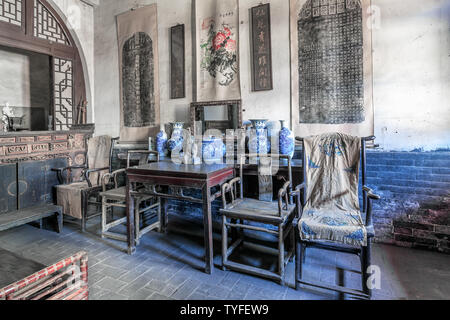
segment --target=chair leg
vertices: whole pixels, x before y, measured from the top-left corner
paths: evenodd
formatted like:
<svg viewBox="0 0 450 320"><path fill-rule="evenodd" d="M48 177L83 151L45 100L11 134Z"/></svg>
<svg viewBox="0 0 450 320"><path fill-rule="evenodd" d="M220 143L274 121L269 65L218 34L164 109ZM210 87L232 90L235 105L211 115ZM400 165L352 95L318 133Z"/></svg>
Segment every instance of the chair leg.
<svg viewBox="0 0 450 320"><path fill-rule="evenodd" d="M140 243L140 201L138 200L136 200L135 205L135 239L136 245L139 245Z"/></svg>
<svg viewBox="0 0 450 320"><path fill-rule="evenodd" d="M226 263L228 259L227 255L228 247L228 232L226 224L226 220L227 220L225 215L222 215L222 270L225 271L227 270L225 266Z"/></svg>
<svg viewBox="0 0 450 320"><path fill-rule="evenodd" d="M279 266L279 273L281 277L280 283L281 287L285 285L285 277L284 279L285 273L285 251L284 234L284 230L282 225L278 225L278 238L279 236L278 242Z"/></svg>
<svg viewBox="0 0 450 320"><path fill-rule="evenodd" d="M299 281L303 280L302 279L302 265L304 260L303 253L304 253L303 246L300 240L300 237L298 228L295 228L295 248L296 252L295 263L295 286L296 290L300 290L300 285Z"/></svg>
<svg viewBox="0 0 450 320"><path fill-rule="evenodd" d="M82 192L82 212L81 229L82 233L86 232L86 225L88 206L88 194L84 192Z"/></svg>
<svg viewBox="0 0 450 320"><path fill-rule="evenodd" d="M107 213L108 209L107 205L107 201L105 197L103 197L102 202L102 231L101 235L103 239L105 238L104 234L107 230L106 231L107 217Z"/></svg>
<svg viewBox="0 0 450 320"><path fill-rule="evenodd" d="M161 213L161 199L159 198L157 199L158 203L158 212L157 210L159 224L158 231L160 234L162 230Z"/></svg>
<svg viewBox="0 0 450 320"><path fill-rule="evenodd" d="M291 257L289 261L290 262L292 262L294 260L295 250L295 235L294 230L291 230L290 233L290 249Z"/></svg>
<svg viewBox="0 0 450 320"><path fill-rule="evenodd" d="M371 264L371 239L368 239L367 247L362 247L361 257L362 285L363 291L369 298L369 300L372 296L372 291L368 284L369 277L368 270Z"/></svg>

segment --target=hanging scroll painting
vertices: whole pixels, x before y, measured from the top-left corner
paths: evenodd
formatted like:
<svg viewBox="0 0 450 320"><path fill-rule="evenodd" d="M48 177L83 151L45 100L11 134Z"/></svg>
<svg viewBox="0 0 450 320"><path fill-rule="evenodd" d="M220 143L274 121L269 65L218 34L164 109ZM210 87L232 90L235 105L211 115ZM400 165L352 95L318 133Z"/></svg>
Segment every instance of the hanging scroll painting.
<svg viewBox="0 0 450 320"><path fill-rule="evenodd" d="M253 67L252 70L252 87L253 91L260 91L271 90L273 89L272 66L271 41L271 31L270 8L270 4L264 4L251 8L252 52Z"/></svg>
<svg viewBox="0 0 450 320"><path fill-rule="evenodd" d="M374 134L374 113L372 97L372 42L368 9L370 5L370 0L290 0L292 87L292 107L293 127L297 136L306 136L319 134L327 132L339 132L357 136L370 136Z"/></svg>
<svg viewBox="0 0 450 320"><path fill-rule="evenodd" d="M157 8L155 4L126 12L117 16L118 41L119 53L121 117L121 126L120 137L122 142L139 142L148 141L148 137L156 135L159 130L160 114L159 80L158 59L158 49Z"/></svg>
<svg viewBox="0 0 450 320"><path fill-rule="evenodd" d="M185 32L185 28L184 24L183 24L172 27L170 30L171 48L171 99L176 99L185 98Z"/></svg>
<svg viewBox="0 0 450 320"><path fill-rule="evenodd" d="M238 43L239 37L239 19L238 0L197 0L195 8L196 25L197 93L197 102L210 101L233 100L240 99L241 95L240 89L239 68L239 47Z"/></svg>

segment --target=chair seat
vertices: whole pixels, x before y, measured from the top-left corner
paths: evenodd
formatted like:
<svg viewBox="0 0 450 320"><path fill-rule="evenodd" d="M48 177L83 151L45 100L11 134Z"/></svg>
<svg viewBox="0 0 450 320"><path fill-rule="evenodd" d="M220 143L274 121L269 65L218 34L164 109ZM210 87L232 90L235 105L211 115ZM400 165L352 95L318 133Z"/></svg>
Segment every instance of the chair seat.
<svg viewBox="0 0 450 320"><path fill-rule="evenodd" d="M337 209L334 210L326 209L317 210L311 209L305 211L300 219L299 226L301 239L305 241L312 240L318 240L336 242L353 246L367 246L367 239L374 236L374 232L373 228L367 228L364 224L360 213L356 211L352 212L349 212Z"/></svg>
<svg viewBox="0 0 450 320"><path fill-rule="evenodd" d="M279 215L278 202L266 202L254 199L245 198L237 200L234 204L230 205L225 209L221 209L220 212L228 217L233 218L247 219L249 220L273 224L277 224L285 222L288 217L293 213L295 209L295 205L289 205L287 210L283 210L281 217Z"/></svg>
<svg viewBox="0 0 450 320"><path fill-rule="evenodd" d="M111 200L126 201L126 187L119 187L121 188L112 189L105 192L101 192L100 195L101 196ZM139 201L143 201L151 199L155 197L148 195L141 195L143 196L138 196L136 199Z"/></svg>
<svg viewBox="0 0 450 320"><path fill-rule="evenodd" d="M121 200L125 201L126 199L126 187L121 187L119 188L113 189L103 192L100 193L100 196L105 197L109 199Z"/></svg>

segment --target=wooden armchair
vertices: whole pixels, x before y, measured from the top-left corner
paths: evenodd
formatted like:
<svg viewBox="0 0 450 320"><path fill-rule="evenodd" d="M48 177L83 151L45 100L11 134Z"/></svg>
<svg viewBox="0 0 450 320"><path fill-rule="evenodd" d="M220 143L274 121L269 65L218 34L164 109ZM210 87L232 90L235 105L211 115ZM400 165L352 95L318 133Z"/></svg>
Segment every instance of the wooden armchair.
<svg viewBox="0 0 450 320"><path fill-rule="evenodd" d="M256 159L257 162L261 162L261 158L255 155L244 155L240 157L239 171L240 169L240 177L234 179L230 182L223 185L222 190L223 207L220 211L222 218L222 264L224 269L230 269L279 281L281 285L284 285L285 273L285 267L294 254L294 235L292 226L292 222L295 216L295 206L290 202L291 194L291 183L292 179L291 160L288 156L278 155L269 155L263 158L275 161L278 159L285 159L288 161L289 175L289 179L279 191L277 201L268 202L244 197L243 175L246 164L246 159ZM276 252L278 259L278 271L274 272L261 268L230 261L230 255L244 243L245 238L244 230L250 230L270 234L276 236L278 245ZM237 229L238 233L237 239L229 245L228 236L230 229ZM291 245L287 253L285 247L285 241L290 237ZM265 168L269 169L272 174L271 165ZM227 195L231 200L227 200ZM268 171L265 175L269 176Z"/></svg>
<svg viewBox="0 0 450 320"><path fill-rule="evenodd" d="M102 198L102 238L109 238L121 241L127 241L127 236L110 230L118 225L126 223L127 216L114 220L114 208L126 208L126 187L124 184L125 179L119 179L126 176L126 169L121 169L109 174L105 174L102 179L102 191L100 195ZM143 235L157 228L160 229L161 207L160 200L152 196L143 196L135 198L135 234L136 244L138 245ZM127 168L129 168L134 156L139 156L133 161L138 161L140 166L152 162L159 162L159 153L156 151L129 150L127 156ZM156 222L141 228L142 220L141 215L150 210L155 210L157 218ZM108 222L108 210L111 214L111 218ZM147 219L151 220L156 216L153 215ZM153 156L155 160L149 160L150 156ZM141 184L140 188L147 188Z"/></svg>
<svg viewBox="0 0 450 320"><path fill-rule="evenodd" d="M120 138L112 138L108 136L100 136L89 139L85 165L79 166L73 166L62 168L55 168L52 170L57 171L59 181L61 185L57 186L57 204L63 207L64 214L81 221L81 229L83 233L86 229L86 221L99 215L101 203L98 193L102 191L101 181L102 175L106 173L111 173L112 169L112 156L115 142ZM88 214L89 205L94 205L97 209L94 214Z"/></svg>
<svg viewBox="0 0 450 320"><path fill-rule="evenodd" d="M303 144L304 183L297 187L293 193L297 199L299 217L294 222L296 234L296 290L302 285L317 287L347 294L360 298L370 299L372 292L368 284L369 275L368 270L371 264L371 243L375 235L372 219L372 201L381 199L366 184L366 141L374 141L375 137L361 138L353 137L340 134L327 134L320 136L307 138L295 138ZM362 290L348 288L341 285L333 285L328 283L308 281L303 278L302 270L306 257L306 250L310 247L359 255L361 263ZM361 214L358 194L360 161L362 165L362 182L363 208L362 212L366 216L364 221ZM321 197L321 193L328 196Z"/></svg>

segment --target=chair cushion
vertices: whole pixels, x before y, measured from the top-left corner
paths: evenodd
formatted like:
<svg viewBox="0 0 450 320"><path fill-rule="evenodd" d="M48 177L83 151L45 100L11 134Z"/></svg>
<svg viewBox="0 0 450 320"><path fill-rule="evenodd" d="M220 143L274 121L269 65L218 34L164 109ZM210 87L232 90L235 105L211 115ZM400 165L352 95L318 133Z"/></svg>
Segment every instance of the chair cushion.
<svg viewBox="0 0 450 320"><path fill-rule="evenodd" d="M304 213L300 222L300 233L303 240L318 240L339 242L348 245L363 246L367 245L367 231L361 217L358 193L361 144L361 138L339 133L328 133L320 135L309 137L304 140L304 150L308 161L305 163L307 192Z"/></svg>
<svg viewBox="0 0 450 320"><path fill-rule="evenodd" d="M82 219L82 191L90 189L87 182L79 182L66 185L62 185L56 186L57 192L57 204L63 207L63 213L67 215L71 216L77 219Z"/></svg>
<svg viewBox="0 0 450 320"><path fill-rule="evenodd" d="M309 210L304 212L300 220L299 225L301 239L305 241L312 240L325 240L337 242L349 245L366 246L369 233L364 224L360 213L344 211L336 209L334 210L323 210Z"/></svg>
<svg viewBox="0 0 450 320"><path fill-rule="evenodd" d="M278 202L268 202L247 198L242 199L238 199L234 204L230 205L225 209L221 209L220 212L227 215L227 217L248 219L254 221L270 223L281 223L285 221L295 209L295 205L289 205L287 210L283 210L281 218L279 215Z"/></svg>

